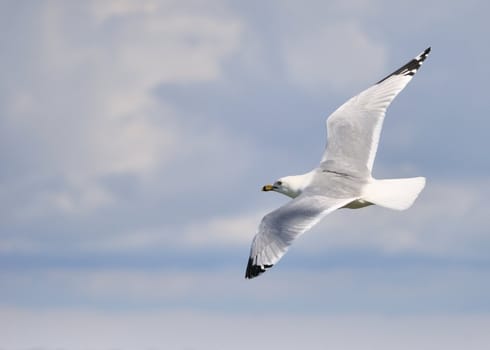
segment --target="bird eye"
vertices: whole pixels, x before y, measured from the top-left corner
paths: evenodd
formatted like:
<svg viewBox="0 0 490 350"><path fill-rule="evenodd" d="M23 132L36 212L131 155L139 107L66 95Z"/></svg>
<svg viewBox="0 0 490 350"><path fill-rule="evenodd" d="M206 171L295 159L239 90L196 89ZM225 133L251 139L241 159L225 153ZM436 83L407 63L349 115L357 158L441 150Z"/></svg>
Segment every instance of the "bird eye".
<svg viewBox="0 0 490 350"><path fill-rule="evenodd" d="M282 181L277 181L276 184L277 186L281 186L282 185Z"/></svg>

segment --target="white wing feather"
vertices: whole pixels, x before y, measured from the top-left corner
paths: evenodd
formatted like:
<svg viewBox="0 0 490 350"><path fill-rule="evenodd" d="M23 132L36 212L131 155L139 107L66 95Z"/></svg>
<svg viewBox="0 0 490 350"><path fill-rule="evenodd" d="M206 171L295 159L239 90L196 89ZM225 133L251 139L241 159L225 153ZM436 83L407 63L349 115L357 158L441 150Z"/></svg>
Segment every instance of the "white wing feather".
<svg viewBox="0 0 490 350"><path fill-rule="evenodd" d="M353 172L370 175L373 165L378 145L383 122L387 108L398 94L409 82L429 53L430 47L409 62L376 84L350 99L327 118L327 131L328 143L321 162L328 162L328 166L337 168L348 169Z"/></svg>
<svg viewBox="0 0 490 350"><path fill-rule="evenodd" d="M268 268L273 266L286 252L288 248L295 239L315 225L325 216L331 212L349 203L358 198L347 198L343 199L331 198L319 195L303 194L276 210L268 214L263 218L256 235L253 240L246 272L246 278L253 278L264 272Z"/></svg>

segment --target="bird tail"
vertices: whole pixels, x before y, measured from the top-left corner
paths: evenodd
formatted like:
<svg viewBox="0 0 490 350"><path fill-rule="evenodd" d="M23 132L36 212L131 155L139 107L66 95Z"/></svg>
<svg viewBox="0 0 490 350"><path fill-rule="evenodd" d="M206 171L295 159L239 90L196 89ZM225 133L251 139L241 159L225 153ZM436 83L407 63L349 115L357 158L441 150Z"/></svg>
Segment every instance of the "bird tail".
<svg viewBox="0 0 490 350"><path fill-rule="evenodd" d="M404 210L409 208L413 203L425 185L425 177L416 177L414 178L391 179L377 180L374 179L364 187L362 198L363 199L371 203L391 209L398 210Z"/></svg>

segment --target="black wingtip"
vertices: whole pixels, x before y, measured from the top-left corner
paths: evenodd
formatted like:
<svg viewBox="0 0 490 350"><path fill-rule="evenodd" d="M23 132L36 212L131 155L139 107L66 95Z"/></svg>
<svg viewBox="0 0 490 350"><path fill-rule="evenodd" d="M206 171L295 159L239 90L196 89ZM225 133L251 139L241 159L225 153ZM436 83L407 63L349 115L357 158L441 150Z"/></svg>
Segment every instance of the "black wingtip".
<svg viewBox="0 0 490 350"><path fill-rule="evenodd" d="M419 63L421 63L426 59L428 55L431 51L431 47L430 46L426 48L422 53L418 55L415 59L419 61Z"/></svg>
<svg viewBox="0 0 490 350"><path fill-rule="evenodd" d="M251 279L258 276L263 273L269 268L273 266L274 265L257 265L253 263L253 260L250 256L247 266L245 276L246 279Z"/></svg>
<svg viewBox="0 0 490 350"><path fill-rule="evenodd" d="M382 79L375 84L379 84L381 83L392 76L397 75L411 76L415 75L415 74L427 57L431 50L431 47L428 47L421 53L413 59L392 73Z"/></svg>

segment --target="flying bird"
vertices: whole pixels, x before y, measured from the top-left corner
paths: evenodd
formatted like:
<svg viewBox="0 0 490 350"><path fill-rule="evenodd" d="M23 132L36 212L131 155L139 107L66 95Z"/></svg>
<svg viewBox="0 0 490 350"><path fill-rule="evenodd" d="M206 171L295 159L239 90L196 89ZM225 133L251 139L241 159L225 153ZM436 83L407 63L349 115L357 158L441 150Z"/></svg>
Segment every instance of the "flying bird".
<svg viewBox="0 0 490 350"><path fill-rule="evenodd" d="M245 277L251 279L261 274L278 262L296 238L310 229L328 214L337 209L344 208L359 209L373 204L396 210L405 210L411 206L425 185L425 178L421 177L379 180L372 177L372 170L386 110L392 101L413 77L429 54L430 47L392 73L359 94L351 98L330 115L326 122L328 142L319 166L308 173L280 178L271 185L264 185L262 191L274 191L292 198L289 202L266 215L262 220L251 246Z"/></svg>

